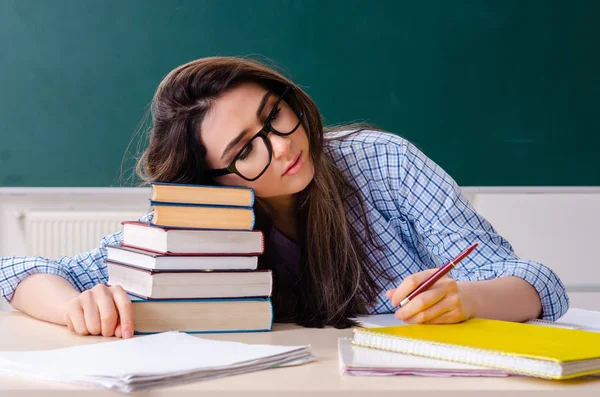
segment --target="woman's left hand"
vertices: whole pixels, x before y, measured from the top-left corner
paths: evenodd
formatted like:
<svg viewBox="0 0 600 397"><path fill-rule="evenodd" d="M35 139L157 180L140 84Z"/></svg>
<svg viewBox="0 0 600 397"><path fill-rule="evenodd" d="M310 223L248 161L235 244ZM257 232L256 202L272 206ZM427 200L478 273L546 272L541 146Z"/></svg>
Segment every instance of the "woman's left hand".
<svg viewBox="0 0 600 397"><path fill-rule="evenodd" d="M471 297L462 290L456 281L445 275L427 290L414 297L410 302L395 312L396 318L407 323L446 324L462 322L474 316L474 303ZM431 269L410 275L396 289L386 291L387 298L391 299L393 307L399 306L401 301L406 297L438 269Z"/></svg>

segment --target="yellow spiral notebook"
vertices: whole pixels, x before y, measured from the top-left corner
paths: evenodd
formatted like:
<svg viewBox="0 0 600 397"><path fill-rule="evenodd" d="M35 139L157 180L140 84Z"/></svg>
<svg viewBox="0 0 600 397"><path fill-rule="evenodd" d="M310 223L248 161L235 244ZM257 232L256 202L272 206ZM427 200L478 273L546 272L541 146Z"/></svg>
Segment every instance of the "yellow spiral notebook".
<svg viewBox="0 0 600 397"><path fill-rule="evenodd" d="M507 372L537 377L555 379L566 379L600 372L600 333L577 330L547 327L535 325L482 319L472 319L462 323L447 325L411 325L366 329L356 328L354 332L353 343L357 345L414 355L501 369Z"/></svg>

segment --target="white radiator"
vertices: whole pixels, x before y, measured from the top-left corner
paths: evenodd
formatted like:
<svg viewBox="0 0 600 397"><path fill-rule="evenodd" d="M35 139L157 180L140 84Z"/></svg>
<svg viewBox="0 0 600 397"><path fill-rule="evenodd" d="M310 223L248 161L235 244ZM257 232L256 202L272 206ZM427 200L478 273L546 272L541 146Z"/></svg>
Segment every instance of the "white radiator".
<svg viewBox="0 0 600 397"><path fill-rule="evenodd" d="M138 212L112 211L70 211L66 210L56 211L32 211L26 212L23 216L27 254L31 256L40 256L50 259L56 259L62 256L70 256L99 247L102 237L122 230L121 221L136 220L142 215Z"/></svg>

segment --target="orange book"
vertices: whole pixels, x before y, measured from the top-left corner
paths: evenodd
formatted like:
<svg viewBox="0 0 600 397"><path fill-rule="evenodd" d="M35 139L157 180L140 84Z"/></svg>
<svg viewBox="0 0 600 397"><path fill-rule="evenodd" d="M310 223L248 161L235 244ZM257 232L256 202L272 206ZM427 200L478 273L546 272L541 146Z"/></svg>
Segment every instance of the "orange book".
<svg viewBox="0 0 600 397"><path fill-rule="evenodd" d="M184 184L162 183L155 182L151 184L151 195L150 199L157 202L170 203L196 204L234 206L251 207L254 203L255 198L253 190L250 188L238 186L212 186L202 185Z"/></svg>

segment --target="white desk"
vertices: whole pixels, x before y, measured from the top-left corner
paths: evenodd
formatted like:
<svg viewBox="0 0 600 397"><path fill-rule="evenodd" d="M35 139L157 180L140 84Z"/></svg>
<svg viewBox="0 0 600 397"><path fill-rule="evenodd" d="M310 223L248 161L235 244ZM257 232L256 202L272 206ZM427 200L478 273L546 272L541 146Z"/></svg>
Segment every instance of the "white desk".
<svg viewBox="0 0 600 397"><path fill-rule="evenodd" d="M288 345L311 344L313 353L319 361L296 367L272 369L248 374L166 388L134 393L135 396L163 396L167 397L192 396L278 397L289 396L371 396L377 393L381 396L415 396L419 395L452 397L479 396L491 397L498 396L562 396L575 397L600 396L600 379L578 379L566 381L553 381L520 377L498 378L432 378L407 376L401 377L353 377L340 375L337 354L337 337L351 335L351 330L319 329L305 329L289 325L276 325L271 333L226 334L205 335L205 337L223 340L235 340L250 343L260 343ZM103 341L102 337L82 337L72 334L64 327L40 322L20 313L0 313L0 350L27 350L57 348ZM94 389L0 375L0 396L117 396L122 394L101 389Z"/></svg>

